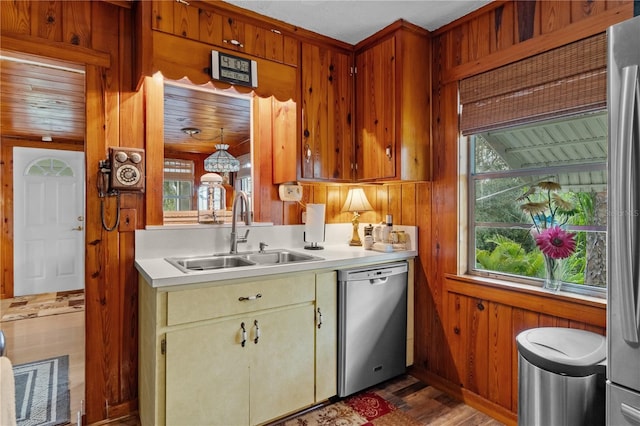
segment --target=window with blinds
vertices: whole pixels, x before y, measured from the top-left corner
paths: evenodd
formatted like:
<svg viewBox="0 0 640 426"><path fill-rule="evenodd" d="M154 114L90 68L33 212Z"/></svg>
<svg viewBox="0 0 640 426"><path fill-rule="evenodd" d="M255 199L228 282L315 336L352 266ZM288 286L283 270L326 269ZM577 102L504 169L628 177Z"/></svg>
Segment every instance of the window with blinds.
<svg viewBox="0 0 640 426"><path fill-rule="evenodd" d="M547 253L534 236L557 226L567 233L572 234L576 244L569 256L562 258L560 276L563 290L604 296L606 287L607 148L606 77L606 36L602 34L460 81L460 89L462 142L468 154L468 273L542 285L547 273ZM557 207L556 200L566 202L560 211Z"/></svg>

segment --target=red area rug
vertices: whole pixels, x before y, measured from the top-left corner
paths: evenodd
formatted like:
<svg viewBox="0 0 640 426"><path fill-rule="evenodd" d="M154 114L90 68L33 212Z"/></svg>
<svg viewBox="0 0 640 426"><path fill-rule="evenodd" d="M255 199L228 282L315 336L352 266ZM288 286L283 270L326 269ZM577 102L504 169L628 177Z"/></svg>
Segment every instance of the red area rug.
<svg viewBox="0 0 640 426"><path fill-rule="evenodd" d="M401 426L417 426L421 424L378 395L372 392L364 392L343 400L307 413L279 424L285 426Z"/></svg>

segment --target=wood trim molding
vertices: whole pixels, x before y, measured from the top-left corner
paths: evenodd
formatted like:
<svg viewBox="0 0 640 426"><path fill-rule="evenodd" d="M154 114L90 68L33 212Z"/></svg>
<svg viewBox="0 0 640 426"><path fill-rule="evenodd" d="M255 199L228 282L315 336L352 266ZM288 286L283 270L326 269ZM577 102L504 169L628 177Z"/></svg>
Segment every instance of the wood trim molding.
<svg viewBox="0 0 640 426"><path fill-rule="evenodd" d="M61 60L106 68L110 68L111 64L111 58L109 53L98 51L80 46L71 45L67 43L57 42L25 35L1 32L0 37L0 44L3 50L9 50L41 56L48 57L54 57Z"/></svg>
<svg viewBox="0 0 640 426"><path fill-rule="evenodd" d="M449 83L512 63L526 58L605 31L610 26L632 17L633 12L626 4L600 14L590 19L586 19L556 31L535 37L498 52L485 56L480 59L456 66L442 72L443 79L441 84Z"/></svg>
<svg viewBox="0 0 640 426"><path fill-rule="evenodd" d="M445 292L457 293L476 298L495 302L514 307L554 316L565 318L570 320L583 322L600 327L606 327L606 301L602 299L565 293L551 293L540 288L524 284L520 284L480 277L466 275L462 276L454 275L445 275Z"/></svg>

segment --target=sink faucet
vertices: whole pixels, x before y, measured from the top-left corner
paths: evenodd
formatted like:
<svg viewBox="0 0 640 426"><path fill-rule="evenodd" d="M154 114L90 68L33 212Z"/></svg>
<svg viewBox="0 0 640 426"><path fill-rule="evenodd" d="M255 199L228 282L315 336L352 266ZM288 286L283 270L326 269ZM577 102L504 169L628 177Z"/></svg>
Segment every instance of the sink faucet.
<svg viewBox="0 0 640 426"><path fill-rule="evenodd" d="M249 200L247 194L243 191L238 191L233 201L232 210L232 223L230 239L230 254L237 254L237 243L246 243L248 234L250 230L248 229L243 237L238 237L236 229L237 225L237 208L239 201L244 201L245 211L245 223L247 226L251 226L251 213Z"/></svg>

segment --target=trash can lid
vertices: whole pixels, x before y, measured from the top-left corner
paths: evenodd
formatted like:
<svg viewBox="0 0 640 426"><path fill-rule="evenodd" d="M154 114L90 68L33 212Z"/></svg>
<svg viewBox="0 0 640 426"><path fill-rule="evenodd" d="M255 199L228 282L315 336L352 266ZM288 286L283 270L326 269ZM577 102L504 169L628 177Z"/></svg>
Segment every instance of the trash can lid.
<svg viewBox="0 0 640 426"><path fill-rule="evenodd" d="M604 336L585 330L556 327L542 327L522 331L516 338L517 345L519 353L528 361L538 367L559 374L581 377L597 373L606 373L606 340Z"/></svg>

